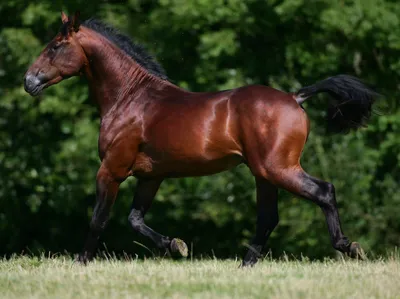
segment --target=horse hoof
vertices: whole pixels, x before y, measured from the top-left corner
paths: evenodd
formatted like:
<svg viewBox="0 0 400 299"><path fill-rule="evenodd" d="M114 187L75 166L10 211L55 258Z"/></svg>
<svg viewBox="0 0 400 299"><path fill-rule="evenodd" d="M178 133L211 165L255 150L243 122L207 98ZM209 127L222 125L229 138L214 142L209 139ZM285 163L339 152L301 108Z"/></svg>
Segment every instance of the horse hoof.
<svg viewBox="0 0 400 299"><path fill-rule="evenodd" d="M79 254L79 256L74 260L81 265L86 266L88 264L89 260L87 257L81 254Z"/></svg>
<svg viewBox="0 0 400 299"><path fill-rule="evenodd" d="M183 257L187 257L188 255L188 248L186 244L183 240L176 238L175 238L171 241L170 246L170 248L172 253L178 253Z"/></svg>
<svg viewBox="0 0 400 299"><path fill-rule="evenodd" d="M239 269L250 268L254 267L257 262L257 260L251 260L247 261L243 260L241 264L239 265Z"/></svg>
<svg viewBox="0 0 400 299"><path fill-rule="evenodd" d="M366 257L364 252L359 243L357 242L352 242L350 245L349 252L350 253L348 253L351 258L361 260L365 260Z"/></svg>
<svg viewBox="0 0 400 299"><path fill-rule="evenodd" d="M83 252L78 255L78 257L74 260L78 263L85 266L92 260L92 255L86 252Z"/></svg>
<svg viewBox="0 0 400 299"><path fill-rule="evenodd" d="M240 267L239 268L253 267L261 257L262 246L260 245L252 244L254 245L246 245L249 249L244 258Z"/></svg>

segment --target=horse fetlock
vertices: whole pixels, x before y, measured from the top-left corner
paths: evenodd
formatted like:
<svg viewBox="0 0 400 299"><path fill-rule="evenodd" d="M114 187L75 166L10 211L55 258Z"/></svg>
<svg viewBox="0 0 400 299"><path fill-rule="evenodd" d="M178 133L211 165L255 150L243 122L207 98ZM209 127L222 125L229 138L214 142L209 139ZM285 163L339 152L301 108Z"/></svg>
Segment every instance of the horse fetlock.
<svg viewBox="0 0 400 299"><path fill-rule="evenodd" d="M347 237L343 237L343 238L337 241L332 244L335 249L343 253L345 253L349 252L350 244L350 243Z"/></svg>

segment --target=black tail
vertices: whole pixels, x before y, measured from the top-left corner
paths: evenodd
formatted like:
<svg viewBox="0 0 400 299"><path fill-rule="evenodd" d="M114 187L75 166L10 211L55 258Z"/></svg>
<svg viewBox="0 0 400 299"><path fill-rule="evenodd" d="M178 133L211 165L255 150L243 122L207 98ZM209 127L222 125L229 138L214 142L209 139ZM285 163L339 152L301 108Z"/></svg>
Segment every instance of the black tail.
<svg viewBox="0 0 400 299"><path fill-rule="evenodd" d="M328 119L328 130L335 133L342 132L347 132L352 129L357 129L366 125L371 115L371 109L375 99L379 94L374 91L361 82L360 80L354 77L346 75L340 75L328 78L310 86L301 88L295 95L296 101L300 104L304 102L307 98L322 92L326 92L332 97L330 106L327 113Z"/></svg>

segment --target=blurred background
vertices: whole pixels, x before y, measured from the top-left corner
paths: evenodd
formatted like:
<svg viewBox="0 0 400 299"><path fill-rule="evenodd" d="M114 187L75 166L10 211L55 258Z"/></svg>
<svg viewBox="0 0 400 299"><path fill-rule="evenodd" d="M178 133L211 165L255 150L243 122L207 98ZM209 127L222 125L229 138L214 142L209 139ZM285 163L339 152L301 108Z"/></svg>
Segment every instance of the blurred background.
<svg viewBox="0 0 400 299"><path fill-rule="evenodd" d="M77 253L82 249L95 199L95 176L100 163L97 153L99 118L96 108L89 98L84 79L72 78L48 89L39 97L31 98L23 89L23 75L42 49L56 34L61 24L60 15L61 8L70 14L80 9L82 20L95 16L119 29L147 48L165 68L172 82L192 91L209 91L233 88L248 84L263 84L287 91L293 91L327 77L343 73L358 76L385 95L384 112L381 116L374 115L368 128L350 134L330 136L325 133L325 112L327 104L323 97L315 98L304 105L311 120L311 132L302 160L303 167L311 174L335 184L343 229L350 239L360 241L366 250L375 254L386 254L400 245L400 106L396 105L400 92L400 2L396 0L198 0L96 1L92 0L46 1L7 0L0 3L0 255L19 253L39 254L45 252ZM242 167L210 177L165 180L146 218L149 225L163 234L184 239L193 249L194 256L215 256L219 258L241 256L255 231L255 183L247 167ZM267 248L275 257L283 254L320 258L334 255L322 211L316 206L280 190L280 222L270 239ZM150 253L134 242L138 242L154 250L153 244L132 231L127 220L136 180L130 177L123 185L113 210L109 225L102 237L102 249L141 257Z"/></svg>

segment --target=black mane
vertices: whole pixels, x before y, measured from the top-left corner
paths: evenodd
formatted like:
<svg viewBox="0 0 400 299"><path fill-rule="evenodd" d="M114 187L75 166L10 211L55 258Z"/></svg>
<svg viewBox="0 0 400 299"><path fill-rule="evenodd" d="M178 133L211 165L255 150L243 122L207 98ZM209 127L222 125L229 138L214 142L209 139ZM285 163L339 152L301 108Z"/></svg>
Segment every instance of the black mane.
<svg viewBox="0 0 400 299"><path fill-rule="evenodd" d="M81 25L97 32L105 37L116 45L122 50L136 61L140 65L152 74L162 79L166 80L168 79L163 68L156 62L152 56L147 53L143 46L135 43L127 36L121 33L110 25L106 24L99 20L92 18L83 22Z"/></svg>

